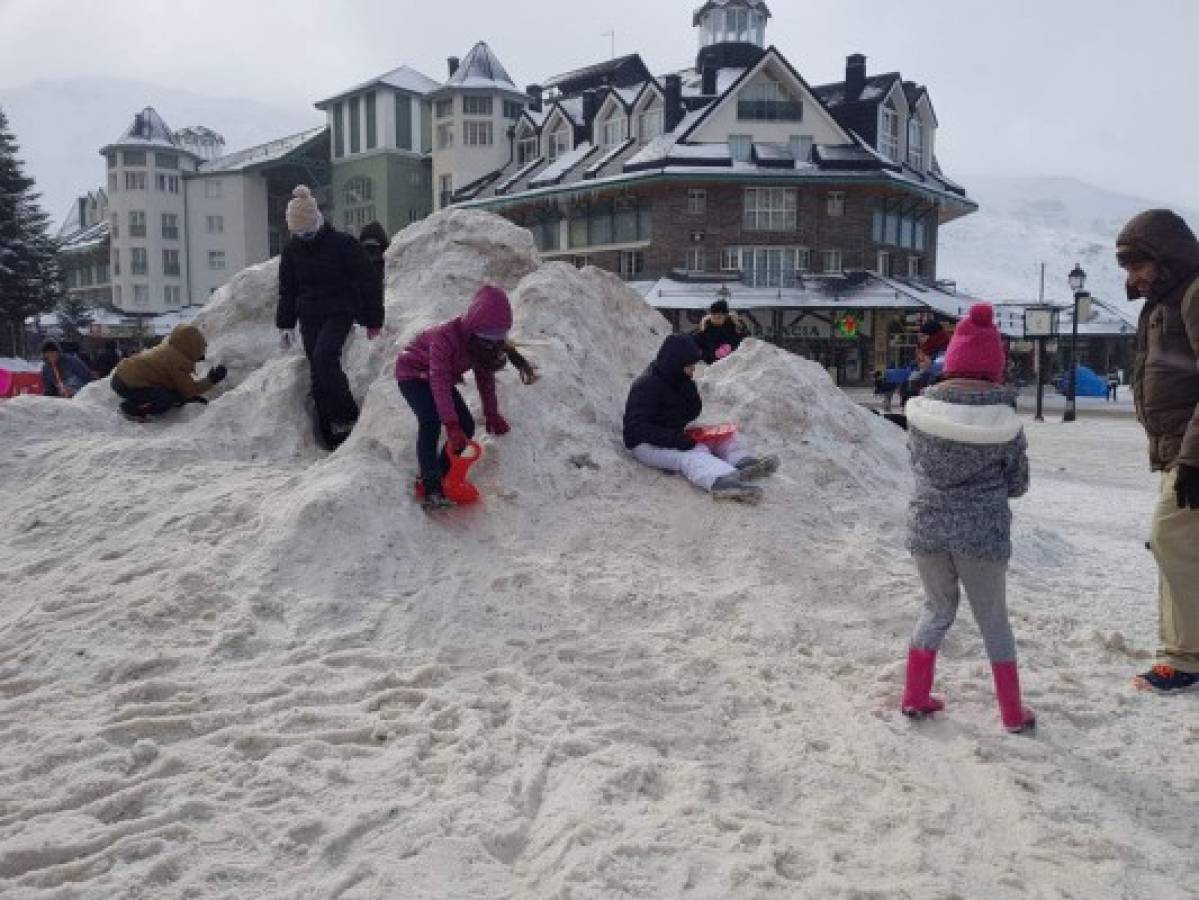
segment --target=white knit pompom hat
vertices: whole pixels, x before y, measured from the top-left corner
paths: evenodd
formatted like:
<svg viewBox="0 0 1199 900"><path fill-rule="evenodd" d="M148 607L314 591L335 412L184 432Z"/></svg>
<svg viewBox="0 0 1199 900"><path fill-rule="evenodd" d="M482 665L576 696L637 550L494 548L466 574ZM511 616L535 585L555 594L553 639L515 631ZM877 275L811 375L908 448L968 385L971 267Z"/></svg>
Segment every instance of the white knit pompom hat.
<svg viewBox="0 0 1199 900"><path fill-rule="evenodd" d="M314 232L320 227L322 217L317 203L308 187L304 185L298 185L293 189L292 198L289 202L286 211L286 221L289 231L294 234L306 234Z"/></svg>

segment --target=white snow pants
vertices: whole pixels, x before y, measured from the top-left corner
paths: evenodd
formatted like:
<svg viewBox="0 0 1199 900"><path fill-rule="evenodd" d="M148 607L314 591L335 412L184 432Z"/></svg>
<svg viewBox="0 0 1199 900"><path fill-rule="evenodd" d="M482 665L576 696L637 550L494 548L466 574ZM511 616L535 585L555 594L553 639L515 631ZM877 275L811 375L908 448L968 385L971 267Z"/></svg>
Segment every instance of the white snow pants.
<svg viewBox="0 0 1199 900"><path fill-rule="evenodd" d="M738 433L734 433L711 445L699 443L689 452L647 444L640 444L631 451L635 459L646 466L674 473L680 473L690 482L706 491L710 491L714 483L723 476L736 473L736 464L749 456Z"/></svg>

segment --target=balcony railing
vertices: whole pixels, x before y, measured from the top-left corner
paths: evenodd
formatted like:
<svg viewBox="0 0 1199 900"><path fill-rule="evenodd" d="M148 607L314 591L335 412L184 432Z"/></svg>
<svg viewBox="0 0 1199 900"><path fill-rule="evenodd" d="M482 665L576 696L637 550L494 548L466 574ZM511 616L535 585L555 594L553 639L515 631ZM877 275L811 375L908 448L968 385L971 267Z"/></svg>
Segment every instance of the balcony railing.
<svg viewBox="0 0 1199 900"><path fill-rule="evenodd" d="M803 118L803 103L795 101L753 100L740 100L738 104L738 119L748 121L763 121L800 122Z"/></svg>

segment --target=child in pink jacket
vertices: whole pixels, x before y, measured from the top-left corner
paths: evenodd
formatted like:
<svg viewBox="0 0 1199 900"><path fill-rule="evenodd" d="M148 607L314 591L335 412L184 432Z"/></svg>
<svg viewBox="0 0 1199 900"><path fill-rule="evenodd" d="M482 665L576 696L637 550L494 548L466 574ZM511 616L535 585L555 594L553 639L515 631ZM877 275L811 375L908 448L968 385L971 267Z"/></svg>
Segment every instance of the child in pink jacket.
<svg viewBox="0 0 1199 900"><path fill-rule="evenodd" d="M424 331L399 356L394 370L400 391L416 415L419 425L417 454L427 509L445 508L454 504L442 493L442 477L448 470L448 458L439 452L440 431L444 426L448 446L461 453L475 433L475 422L456 386L467 371L473 371L482 404L486 429L489 434L504 435L510 431L510 425L499 412L495 374L508 363L510 349L507 340L513 319L509 298L501 288L485 285L478 290L465 314Z"/></svg>

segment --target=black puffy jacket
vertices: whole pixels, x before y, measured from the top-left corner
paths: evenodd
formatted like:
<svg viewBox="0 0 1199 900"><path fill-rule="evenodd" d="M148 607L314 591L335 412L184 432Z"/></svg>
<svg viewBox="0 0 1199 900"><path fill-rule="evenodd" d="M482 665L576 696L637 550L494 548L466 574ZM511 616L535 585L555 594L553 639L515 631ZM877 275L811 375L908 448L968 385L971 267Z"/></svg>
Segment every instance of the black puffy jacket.
<svg viewBox="0 0 1199 900"><path fill-rule="evenodd" d="M333 229L327 222L313 238L307 239L293 236L282 252L279 274L280 286L276 320L277 328L293 329L298 320L319 320L335 316L348 316L368 328L382 328L384 316L381 282L362 247L353 236Z"/></svg>
<svg viewBox="0 0 1199 900"><path fill-rule="evenodd" d="M685 367L697 364L702 358L702 351L692 335L676 334L668 337L660 349L656 359L631 387L626 406L623 434L626 447L632 449L642 444L687 451L696 444L684 435L684 429L702 413L702 403L695 381L683 371Z"/></svg>
<svg viewBox="0 0 1199 900"><path fill-rule="evenodd" d="M722 325L715 325L705 318L700 330L694 335L702 351L704 362L710 365L717 361L716 351L723 345L728 345L733 352L738 349L744 336L736 321L730 315Z"/></svg>

